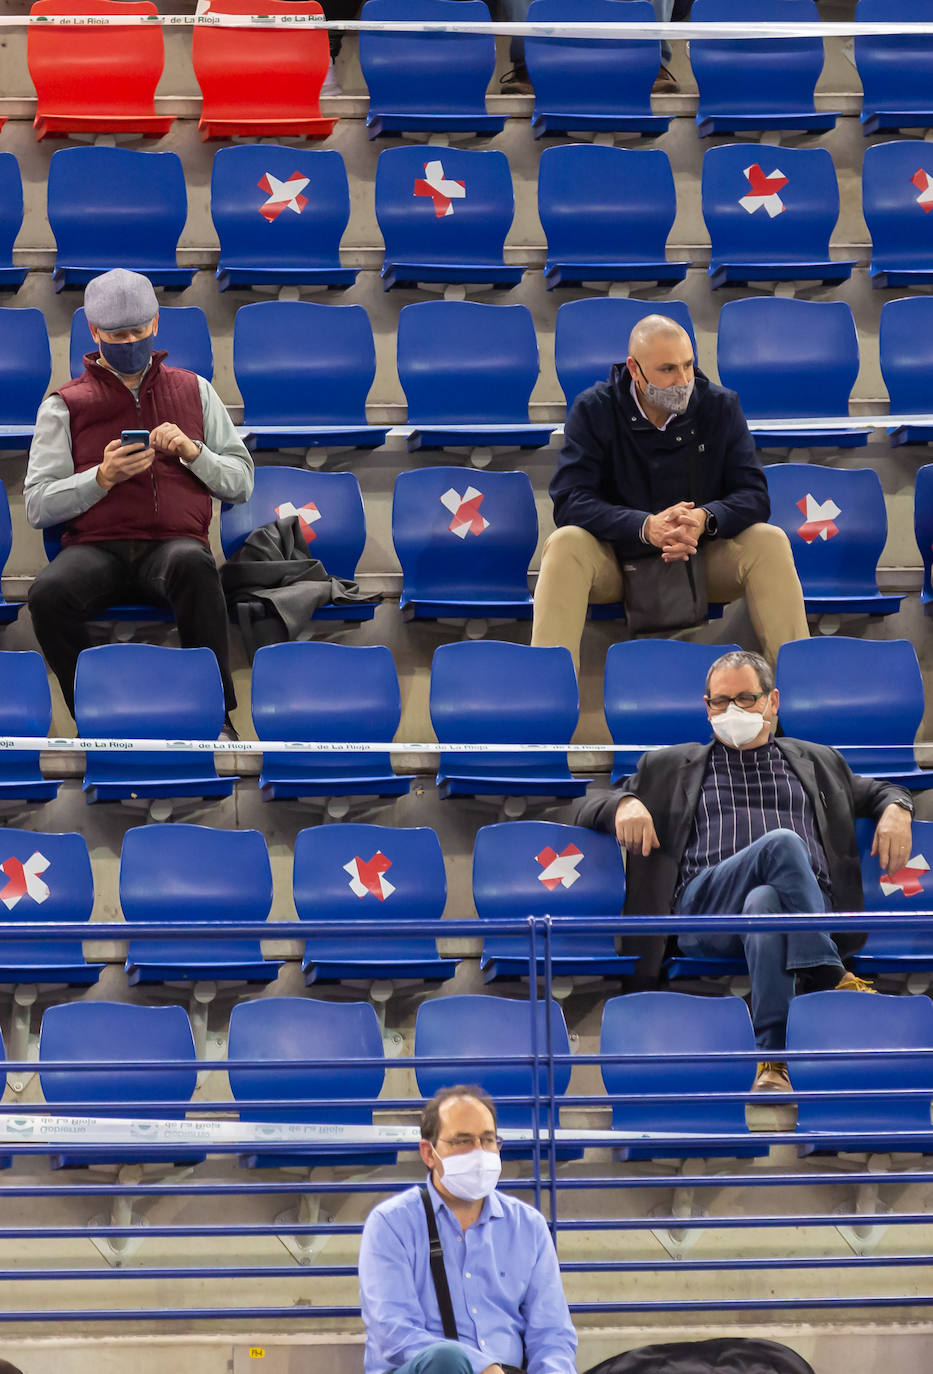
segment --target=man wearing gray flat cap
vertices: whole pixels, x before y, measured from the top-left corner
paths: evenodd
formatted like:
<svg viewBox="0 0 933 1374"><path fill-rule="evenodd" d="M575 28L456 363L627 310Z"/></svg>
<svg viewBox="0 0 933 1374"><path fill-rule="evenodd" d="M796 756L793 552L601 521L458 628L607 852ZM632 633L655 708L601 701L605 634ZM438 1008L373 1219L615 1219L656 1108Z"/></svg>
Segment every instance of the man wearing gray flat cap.
<svg viewBox="0 0 933 1374"><path fill-rule="evenodd" d="M87 322L99 351L85 355L83 373L44 400L38 412L24 487L27 520L36 528L63 525L62 551L36 578L27 597L37 638L73 715L75 671L78 653L90 643L85 622L105 606L130 599L154 600L172 607L182 647L210 647L215 653L223 681L227 715L236 703L229 665L226 607L208 538L213 496L233 503L247 501L253 486L253 464L221 401L207 380L189 371L165 366L166 352L152 350L158 328L158 302L148 278L120 268L91 280L83 296ZM124 431L146 431L147 443L122 444Z"/></svg>

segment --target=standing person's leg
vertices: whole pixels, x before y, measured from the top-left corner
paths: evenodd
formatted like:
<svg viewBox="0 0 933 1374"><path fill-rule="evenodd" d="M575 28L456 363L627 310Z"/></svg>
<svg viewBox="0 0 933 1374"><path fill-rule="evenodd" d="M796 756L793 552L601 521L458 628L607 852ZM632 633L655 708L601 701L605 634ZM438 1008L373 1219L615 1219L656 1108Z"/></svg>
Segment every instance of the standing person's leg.
<svg viewBox="0 0 933 1374"><path fill-rule="evenodd" d="M113 550L90 541L66 546L35 579L28 593L28 604L36 637L45 658L58 680L68 709L74 716L74 677L79 652L91 645L86 623L93 613L118 600L131 579L128 564Z"/></svg>
<svg viewBox="0 0 933 1374"><path fill-rule="evenodd" d="M589 602L604 604L622 600L623 586L621 570L611 547L577 526L564 526L554 531L545 542L534 599L532 645L548 647L562 645L569 649L579 672L580 645Z"/></svg>
<svg viewBox="0 0 933 1374"><path fill-rule="evenodd" d="M321 94L326 96L343 94L334 72L334 65L342 45L343 33L340 31L328 30L331 63L322 88ZM321 0L325 19L335 21L356 19L359 8L359 0Z"/></svg>
<svg viewBox="0 0 933 1374"><path fill-rule="evenodd" d="M533 90L525 63L525 42L523 36L513 36L510 41L509 55L513 68L504 74L500 81L500 86L503 93L519 94L532 94ZM530 0L497 0L496 17L502 22L520 23L527 19Z"/></svg>
<svg viewBox="0 0 933 1374"><path fill-rule="evenodd" d="M163 599L173 610L182 647L208 647L214 652L223 682L225 707L228 714L237 705L229 662L228 616L218 571L210 550L196 539L182 538L155 542L136 562L134 571L140 591Z"/></svg>
<svg viewBox="0 0 933 1374"><path fill-rule="evenodd" d="M780 646L789 641L810 638L802 592L789 542L783 530L769 524L759 523L751 526L732 539L713 540L703 546L709 601L731 601L744 595L751 620L765 657L774 666Z"/></svg>
<svg viewBox="0 0 933 1374"><path fill-rule="evenodd" d="M661 39L661 65L652 90L652 94L673 94L679 92L679 86L669 69L672 58L672 49L669 40ZM671 22L675 0L652 0L656 18L660 22Z"/></svg>

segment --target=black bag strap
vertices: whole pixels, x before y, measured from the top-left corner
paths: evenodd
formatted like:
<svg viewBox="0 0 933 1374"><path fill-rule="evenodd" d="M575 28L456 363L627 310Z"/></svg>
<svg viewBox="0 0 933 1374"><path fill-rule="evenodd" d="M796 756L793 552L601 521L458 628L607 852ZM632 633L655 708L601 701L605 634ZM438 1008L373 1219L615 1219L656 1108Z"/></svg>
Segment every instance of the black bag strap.
<svg viewBox="0 0 933 1374"><path fill-rule="evenodd" d="M444 1259L433 1206L427 1187L422 1186L420 1192L426 1218L429 1241L429 1259L432 1277L442 1322L444 1335L447 1340L458 1341L459 1337L445 1268Z"/></svg>

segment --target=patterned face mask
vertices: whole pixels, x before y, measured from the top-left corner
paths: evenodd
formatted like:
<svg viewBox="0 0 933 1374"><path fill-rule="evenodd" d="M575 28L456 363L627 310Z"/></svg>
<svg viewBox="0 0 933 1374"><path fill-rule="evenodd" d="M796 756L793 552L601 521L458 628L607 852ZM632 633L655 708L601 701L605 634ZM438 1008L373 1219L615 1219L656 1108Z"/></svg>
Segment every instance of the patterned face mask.
<svg viewBox="0 0 933 1374"><path fill-rule="evenodd" d="M694 389L694 378L688 383L660 387L648 381L637 358L636 363L643 379L644 385L643 396L650 404L676 415L682 415L686 410Z"/></svg>

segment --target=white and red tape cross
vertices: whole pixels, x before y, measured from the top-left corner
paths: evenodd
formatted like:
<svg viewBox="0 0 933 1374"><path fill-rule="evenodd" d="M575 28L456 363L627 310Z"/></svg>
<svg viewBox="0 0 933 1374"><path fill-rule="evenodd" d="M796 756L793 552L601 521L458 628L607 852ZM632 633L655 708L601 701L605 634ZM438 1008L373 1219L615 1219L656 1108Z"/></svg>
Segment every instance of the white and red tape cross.
<svg viewBox="0 0 933 1374"><path fill-rule="evenodd" d="M299 215L308 204L308 199L300 193L309 185L309 179L297 171L283 181L267 171L257 184L260 189L267 193L268 198L259 208L259 214L271 224L286 208Z"/></svg>
<svg viewBox="0 0 933 1374"><path fill-rule="evenodd" d="M570 888L581 876L577 869L583 857L582 851L574 844L570 842L559 854L550 846L545 847L540 853L535 856L543 871L538 875L538 879L550 892L559 886Z"/></svg>
<svg viewBox="0 0 933 1374"><path fill-rule="evenodd" d="M749 183L750 191L738 201L746 213L753 214L762 207L770 218L774 218L785 210L786 206L778 193L788 184L788 178L778 169L774 169L770 175L766 175L758 162L744 169L744 173Z"/></svg>
<svg viewBox="0 0 933 1374"><path fill-rule="evenodd" d="M485 497L475 487L468 486L461 497L453 487L449 489L439 497L440 503L453 515L448 528L461 539L465 539L468 533L479 535L489 527L489 522L480 513L479 508Z"/></svg>
<svg viewBox="0 0 933 1374"><path fill-rule="evenodd" d="M885 873L881 875L880 886L885 896L890 896L899 891L906 897L913 897L923 894L923 877L931 868L924 856L920 854L912 857L904 867L891 874Z"/></svg>
<svg viewBox="0 0 933 1374"><path fill-rule="evenodd" d="M445 177L441 160L435 160L424 164L425 178L415 178L413 193L415 197L430 197L433 201L436 218L448 217L454 213L453 199L465 199L466 195L465 185L463 181L449 179Z"/></svg>
<svg viewBox="0 0 933 1374"><path fill-rule="evenodd" d="M806 544L812 544L818 537L825 542L840 533L834 519L842 513L831 497L820 503L809 493L795 504L805 516L805 522L798 528L797 532Z"/></svg>
<svg viewBox="0 0 933 1374"><path fill-rule="evenodd" d="M911 180L914 186L920 191L920 195L916 197L916 203L923 209L924 213L929 213L933 208L933 179L928 172L921 168L916 171Z"/></svg>
<svg viewBox="0 0 933 1374"><path fill-rule="evenodd" d="M358 855L342 867L350 876L349 887L358 898L364 898L367 894L372 895L382 902L397 889L383 876L391 866L391 861L381 851L377 851L368 862Z"/></svg>
<svg viewBox="0 0 933 1374"><path fill-rule="evenodd" d="M28 897L38 903L44 902L50 895L50 888L38 875L47 870L51 862L37 850L25 863L15 857L8 857L0 866L0 871L6 876L7 882L0 890L0 900L9 909L15 907L22 897Z"/></svg>
<svg viewBox="0 0 933 1374"><path fill-rule="evenodd" d="M286 502L274 508L274 512L277 518L283 520L293 516L297 516L301 532L305 540L308 544L316 538L316 534L312 527L315 522L321 519L321 513L315 503L309 501L299 508L291 502Z"/></svg>

